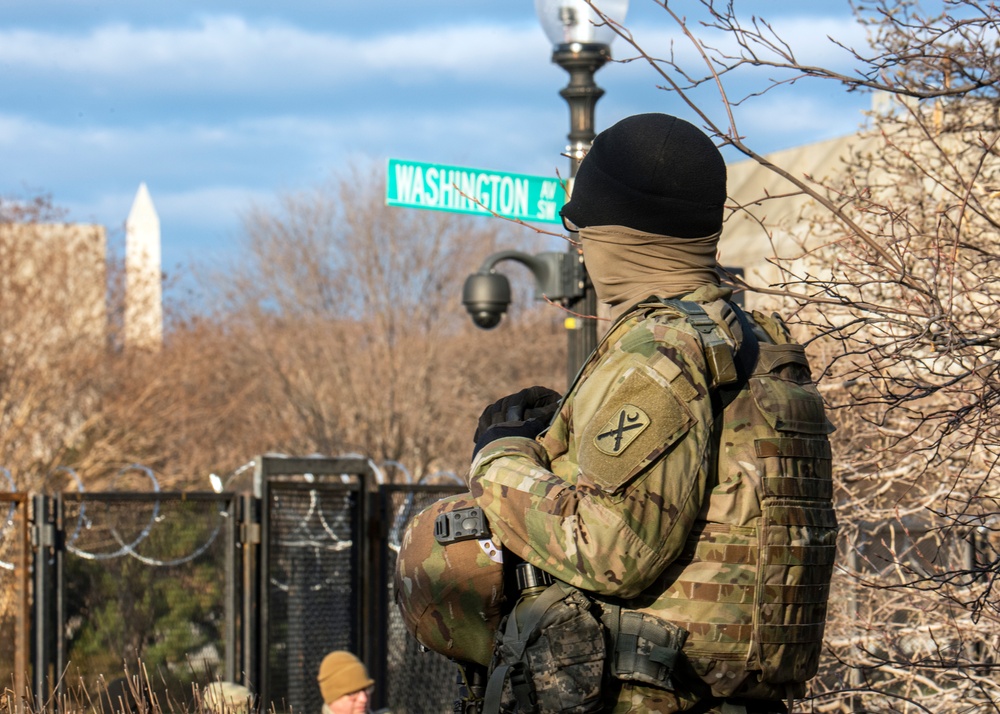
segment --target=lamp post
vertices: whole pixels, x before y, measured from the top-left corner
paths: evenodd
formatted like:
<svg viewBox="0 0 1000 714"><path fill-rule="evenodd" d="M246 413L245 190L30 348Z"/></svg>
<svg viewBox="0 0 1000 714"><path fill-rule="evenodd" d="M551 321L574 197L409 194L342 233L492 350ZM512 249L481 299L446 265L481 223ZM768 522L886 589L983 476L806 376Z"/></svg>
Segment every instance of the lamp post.
<svg viewBox="0 0 1000 714"><path fill-rule="evenodd" d="M568 337L567 364L568 379L571 383L577 372L597 345L596 296L585 269L577 240L564 252L529 255L513 251L505 251L489 256L478 271L467 279L463 291L463 303L477 326L488 330L498 324L510 301L510 288L506 277L494 271L495 265L502 260L512 260L528 267L536 278L536 296L558 301L570 311L585 316L582 320L571 316L565 320ZM570 108L570 131L568 135L571 182L594 137L594 112L596 104L605 91L594 83L594 75L610 58L610 44L616 34L585 0L535 0L535 7L543 28L553 45L552 61L569 72L569 84L559 92ZM624 22L629 0L593 0L603 14L616 23Z"/></svg>
<svg viewBox="0 0 1000 714"><path fill-rule="evenodd" d="M605 91L594 82L595 73L611 58L610 45L615 36L613 29L605 24L586 0L535 0L535 8L543 29L553 45L552 61L568 72L570 81L560 92L571 110L567 152L570 162L570 180L574 179L580 164L595 137L595 106ZM567 304L567 308L586 317L580 318L570 317L565 321L568 332L567 367L570 381L597 345L597 301L595 292L584 267L578 243L569 245L567 251L581 266L581 297ZM617 23L624 22L629 0L596 0L595 5L611 20Z"/></svg>

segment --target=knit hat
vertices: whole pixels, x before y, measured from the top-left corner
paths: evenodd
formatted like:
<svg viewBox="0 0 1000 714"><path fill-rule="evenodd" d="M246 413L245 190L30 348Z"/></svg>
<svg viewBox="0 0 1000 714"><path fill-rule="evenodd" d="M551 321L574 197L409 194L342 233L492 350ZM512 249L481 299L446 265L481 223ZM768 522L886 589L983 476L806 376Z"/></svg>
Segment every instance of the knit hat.
<svg viewBox="0 0 1000 714"><path fill-rule="evenodd" d="M344 695L354 693L370 686L375 683L369 676L363 663L352 653L345 651L335 651L328 654L321 663L317 677L324 703L332 703Z"/></svg>
<svg viewBox="0 0 1000 714"><path fill-rule="evenodd" d="M649 233L687 238L708 236L721 230L726 192L726 166L721 154L708 136L689 122L666 114L650 113L627 117L597 135L589 151L579 166L570 199L561 210L561 215L580 228L593 226L618 225Z"/></svg>

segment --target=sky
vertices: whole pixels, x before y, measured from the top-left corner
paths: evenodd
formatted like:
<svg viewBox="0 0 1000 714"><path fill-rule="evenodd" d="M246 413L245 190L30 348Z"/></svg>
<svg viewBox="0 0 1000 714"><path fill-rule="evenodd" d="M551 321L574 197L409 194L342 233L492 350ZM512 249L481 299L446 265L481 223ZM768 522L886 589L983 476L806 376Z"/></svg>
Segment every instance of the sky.
<svg viewBox="0 0 1000 714"><path fill-rule="evenodd" d="M254 204L266 206L281 194L319 186L350 166L396 158L545 176L567 175L568 107L558 93L568 76L550 61L552 45L542 30L532 0L168 0L0 0L0 196L14 199L49 193L69 221L105 224L112 251L124 249L124 221L141 182L147 185L161 223L163 267L169 277L199 265L223 266L239 249L241 216ZM844 94L835 84L799 83L745 103L735 111L740 131L755 150L767 152L855 132L870 98ZM861 47L865 36L851 15L848 0L735 0L739 12L763 16L806 60L850 69L845 56L826 36ZM634 113L658 111L695 119L675 95L656 87L663 82L647 64L636 61L611 63L598 72L596 80L606 93L595 109L598 130ZM692 49L656 0L631 0L625 24L650 55L691 57ZM717 94L703 95L715 119L725 120ZM620 38L611 45L616 60L636 55ZM692 12L696 2L670 3Z"/></svg>

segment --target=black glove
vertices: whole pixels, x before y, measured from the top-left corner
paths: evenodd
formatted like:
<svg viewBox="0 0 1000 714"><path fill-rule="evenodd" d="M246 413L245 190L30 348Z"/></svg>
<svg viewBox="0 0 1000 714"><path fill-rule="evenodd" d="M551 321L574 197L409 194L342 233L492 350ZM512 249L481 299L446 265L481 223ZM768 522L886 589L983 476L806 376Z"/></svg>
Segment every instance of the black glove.
<svg viewBox="0 0 1000 714"><path fill-rule="evenodd" d="M533 386L503 398L487 407L480 416L474 436L475 447L473 457L487 444L496 439L511 436L534 438L548 426L559 407L561 395L553 390L539 386Z"/></svg>
<svg viewBox="0 0 1000 714"><path fill-rule="evenodd" d="M485 408L479 419L473 439L477 443L485 431L492 426L503 423L522 422L536 418L552 417L558 407L561 397L559 393L545 387L533 386L502 398Z"/></svg>

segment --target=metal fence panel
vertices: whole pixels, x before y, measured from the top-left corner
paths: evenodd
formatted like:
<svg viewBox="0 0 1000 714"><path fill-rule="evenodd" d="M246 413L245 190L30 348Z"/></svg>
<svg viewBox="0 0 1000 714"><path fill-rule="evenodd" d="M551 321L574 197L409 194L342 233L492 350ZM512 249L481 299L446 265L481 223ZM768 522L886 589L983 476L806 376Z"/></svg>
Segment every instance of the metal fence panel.
<svg viewBox="0 0 1000 714"><path fill-rule="evenodd" d="M452 487L384 486L379 490L385 504L384 512L388 515L388 536L384 541L387 594L387 606L382 618L386 628L385 666L387 706L395 714L434 714L452 712L457 692L457 665L447 658L431 651L423 651L406 629L394 600L392 573L395 569L401 537L406 525L413 516L437 500L464 490Z"/></svg>
<svg viewBox="0 0 1000 714"><path fill-rule="evenodd" d="M330 650L341 649L358 652L361 640L360 610L361 606L359 540L363 489L358 481L349 482L316 480L313 484L302 482L271 482L265 494L264 517L265 584L266 600L262 614L265 637L266 679L261 692L279 711L318 712L323 704L316 681L320 661Z"/></svg>
<svg viewBox="0 0 1000 714"><path fill-rule="evenodd" d="M205 493L108 493L63 494L60 524L64 539L58 598L61 628L58 634L58 669L66 671L66 687L83 686L89 692L99 691L98 678L112 680L115 675L145 667L153 692L162 701L191 702L192 684L232 678L233 672L226 672L227 650L235 636L227 619L233 597L236 532L232 495Z"/></svg>
<svg viewBox="0 0 1000 714"><path fill-rule="evenodd" d="M375 472L367 458L258 457L253 494L130 492L67 493L56 496L0 493L0 685L47 702L54 682L65 671L62 688L86 687L88 696L100 693L99 677L109 683L143 663L160 702L175 710L191 710L192 687L220 679L240 681L258 693L262 711L319 712L322 703L315 677L323 655L341 648L361 656L376 681L374 708L387 707L396 714L451 713L456 692L456 664L437 654L423 651L406 630L394 601L393 579L402 533L412 517L436 500L465 490L464 486L374 485ZM864 708L864 698L898 690L877 668L849 664L859 650L898 662L917 662L916 674L934 677L934 662L948 668L963 662L976 678L997 662L997 643L985 640L967 611L942 609L927 614L963 627L961 637L938 635L934 620L917 627L912 621L911 595L946 583L964 602L987 595L998 546L972 526L953 527L925 518L910 517L878 523L853 523L841 535L841 569L833 584L832 615L858 627L827 638L828 657L813 684L814 691L855 692L854 708Z"/></svg>

